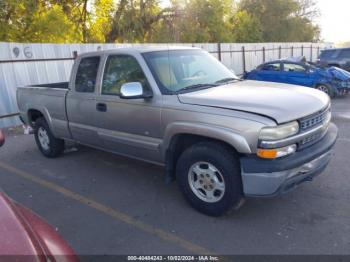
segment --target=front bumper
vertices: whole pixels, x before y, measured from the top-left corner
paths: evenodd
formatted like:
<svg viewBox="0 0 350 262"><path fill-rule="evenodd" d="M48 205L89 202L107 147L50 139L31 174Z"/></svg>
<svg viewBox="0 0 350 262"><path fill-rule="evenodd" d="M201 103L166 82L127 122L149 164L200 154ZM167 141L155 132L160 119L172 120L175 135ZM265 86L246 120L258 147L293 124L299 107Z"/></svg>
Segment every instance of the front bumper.
<svg viewBox="0 0 350 262"><path fill-rule="evenodd" d="M299 151L298 151L292 155L277 159L272 160L262 159L256 156L245 156L241 158L242 178L243 188L245 196L273 196L285 193L291 190L304 181L310 181L314 177L322 172L326 167L332 156L332 150L337 138L338 130L336 126L331 123L325 136L319 141L313 145Z"/></svg>
<svg viewBox="0 0 350 262"><path fill-rule="evenodd" d="M349 93L350 89L350 81L342 81L338 82L334 81L331 81L330 84L332 88L335 93L335 95L341 96L342 95Z"/></svg>
<svg viewBox="0 0 350 262"><path fill-rule="evenodd" d="M336 95L339 96L345 95L349 93L350 92L350 88L335 88L336 92Z"/></svg>

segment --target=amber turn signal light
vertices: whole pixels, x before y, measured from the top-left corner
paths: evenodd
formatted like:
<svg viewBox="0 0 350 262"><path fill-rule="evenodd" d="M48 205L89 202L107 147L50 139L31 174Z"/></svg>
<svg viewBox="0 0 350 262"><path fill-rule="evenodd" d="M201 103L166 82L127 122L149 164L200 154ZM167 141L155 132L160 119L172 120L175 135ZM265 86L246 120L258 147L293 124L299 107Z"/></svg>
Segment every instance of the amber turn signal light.
<svg viewBox="0 0 350 262"><path fill-rule="evenodd" d="M261 158L269 159L273 159L285 156L291 154L295 152L297 147L295 144L292 145L280 148L272 149L263 149L259 148L257 151L257 155Z"/></svg>
<svg viewBox="0 0 350 262"><path fill-rule="evenodd" d="M273 159L277 157L277 150L275 149L258 149L257 154L258 156L262 158Z"/></svg>

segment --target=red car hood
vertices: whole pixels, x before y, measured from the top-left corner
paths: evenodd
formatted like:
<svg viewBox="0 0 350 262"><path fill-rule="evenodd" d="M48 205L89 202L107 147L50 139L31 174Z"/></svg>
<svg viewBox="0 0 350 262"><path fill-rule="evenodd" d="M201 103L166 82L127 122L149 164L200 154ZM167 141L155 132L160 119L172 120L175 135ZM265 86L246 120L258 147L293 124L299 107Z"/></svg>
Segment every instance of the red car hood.
<svg viewBox="0 0 350 262"><path fill-rule="evenodd" d="M69 246L58 234L53 228L36 215L29 210L11 200L2 193L0 191L0 255L26 255L26 261L47 261L47 257L52 261L56 261L55 256L60 256L58 261L67 261L72 262L78 260L73 250Z"/></svg>

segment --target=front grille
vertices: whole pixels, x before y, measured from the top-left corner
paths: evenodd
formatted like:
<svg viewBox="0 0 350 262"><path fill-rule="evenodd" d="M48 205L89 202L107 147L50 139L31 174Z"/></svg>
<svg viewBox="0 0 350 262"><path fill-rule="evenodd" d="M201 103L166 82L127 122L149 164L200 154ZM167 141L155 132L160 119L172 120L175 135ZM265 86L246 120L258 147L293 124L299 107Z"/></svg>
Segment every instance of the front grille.
<svg viewBox="0 0 350 262"><path fill-rule="evenodd" d="M321 131L311 135L303 139L299 144L299 150L305 147L307 147L315 143L321 139L325 133L326 129L327 130L330 119L330 107L328 107L328 108L320 112L313 115L300 120L300 126L301 132L305 132L313 128L316 128L317 126L324 125L324 127Z"/></svg>
<svg viewBox="0 0 350 262"><path fill-rule="evenodd" d="M308 137L307 137L300 142L301 145L304 145L310 143L319 139L320 138L321 138L322 133L319 133L312 135Z"/></svg>
<svg viewBox="0 0 350 262"><path fill-rule="evenodd" d="M329 112L330 112L330 108L327 108L327 109L323 111L313 115L305 118L300 121L300 125L301 131L304 131L314 127L320 124L326 119Z"/></svg>

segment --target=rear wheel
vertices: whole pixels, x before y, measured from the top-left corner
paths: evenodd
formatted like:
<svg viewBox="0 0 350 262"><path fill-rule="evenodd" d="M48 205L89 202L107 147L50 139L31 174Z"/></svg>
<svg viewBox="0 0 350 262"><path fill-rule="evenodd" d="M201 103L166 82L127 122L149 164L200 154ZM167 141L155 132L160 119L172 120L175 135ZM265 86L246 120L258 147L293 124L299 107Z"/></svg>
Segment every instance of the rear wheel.
<svg viewBox="0 0 350 262"><path fill-rule="evenodd" d="M237 207L242 203L243 197L241 176L238 158L234 152L222 145L210 142L203 142L194 145L184 151L180 157L177 164L177 178L180 188L188 202L197 210L205 214L213 216L219 216L235 207Z"/></svg>
<svg viewBox="0 0 350 262"><path fill-rule="evenodd" d="M334 97L334 92L331 87L327 85L322 84L320 85L319 85L315 88L327 94L332 98Z"/></svg>
<svg viewBox="0 0 350 262"><path fill-rule="evenodd" d="M59 156L63 152L64 148L64 140L56 138L52 133L45 119L41 117L36 120L34 130L34 134L36 142L37 145L42 154L47 157L52 158Z"/></svg>

